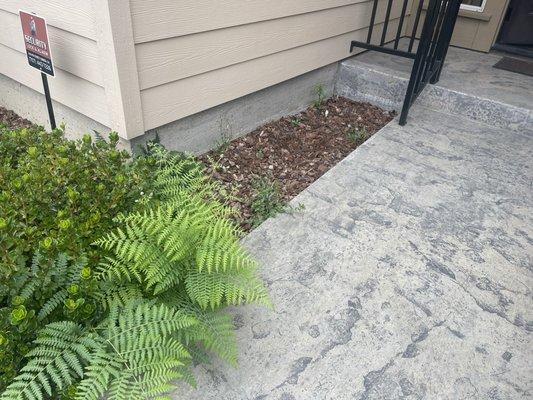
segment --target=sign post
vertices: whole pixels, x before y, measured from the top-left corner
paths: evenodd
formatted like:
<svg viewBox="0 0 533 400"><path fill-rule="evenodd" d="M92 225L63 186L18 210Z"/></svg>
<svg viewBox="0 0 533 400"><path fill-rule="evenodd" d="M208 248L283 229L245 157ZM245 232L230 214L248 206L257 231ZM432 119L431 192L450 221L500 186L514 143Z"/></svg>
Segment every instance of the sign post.
<svg viewBox="0 0 533 400"><path fill-rule="evenodd" d="M41 74L49 117L52 130L56 128L56 124L48 82L48 75L54 77L55 75L47 30L46 22L44 18L23 11L19 11L26 52L29 65L39 70Z"/></svg>

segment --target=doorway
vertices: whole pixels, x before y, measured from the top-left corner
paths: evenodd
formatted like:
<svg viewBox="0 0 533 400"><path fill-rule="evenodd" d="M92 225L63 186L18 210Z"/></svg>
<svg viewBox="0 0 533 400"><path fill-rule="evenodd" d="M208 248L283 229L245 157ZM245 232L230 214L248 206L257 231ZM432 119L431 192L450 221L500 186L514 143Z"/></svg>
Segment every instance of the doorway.
<svg viewBox="0 0 533 400"><path fill-rule="evenodd" d="M498 38L493 48L497 50L528 57L533 57L533 1L529 0L511 0L502 24Z"/></svg>

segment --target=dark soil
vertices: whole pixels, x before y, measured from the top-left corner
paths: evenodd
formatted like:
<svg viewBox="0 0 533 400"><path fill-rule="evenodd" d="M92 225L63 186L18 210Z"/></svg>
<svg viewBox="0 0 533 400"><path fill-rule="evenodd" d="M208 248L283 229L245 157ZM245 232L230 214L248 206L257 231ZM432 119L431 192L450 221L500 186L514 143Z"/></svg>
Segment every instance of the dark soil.
<svg viewBox="0 0 533 400"><path fill-rule="evenodd" d="M4 125L10 129L28 128L34 125L33 123L23 118L22 118L12 111L4 108L0 106L0 125Z"/></svg>
<svg viewBox="0 0 533 400"><path fill-rule="evenodd" d="M200 160L207 166L208 172L213 178L222 183L227 192L236 197L230 202L237 211L236 220L246 232L252 228L253 213L251 205L257 195L257 179L268 179L274 183L283 202L287 202L306 188L391 120L395 115L367 103L355 102L339 96L328 100L318 107L312 106L299 114L283 118L265 125L245 136L224 144L218 149L200 156Z"/></svg>

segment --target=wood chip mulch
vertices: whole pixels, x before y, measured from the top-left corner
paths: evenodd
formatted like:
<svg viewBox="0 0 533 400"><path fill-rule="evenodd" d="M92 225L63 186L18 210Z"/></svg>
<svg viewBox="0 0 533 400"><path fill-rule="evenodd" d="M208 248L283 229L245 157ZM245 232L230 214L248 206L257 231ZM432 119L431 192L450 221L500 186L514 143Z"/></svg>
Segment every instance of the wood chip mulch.
<svg viewBox="0 0 533 400"><path fill-rule="evenodd" d="M28 128L35 125L33 123L19 116L14 112L10 110L4 108L0 106L0 125L4 125L10 129Z"/></svg>
<svg viewBox="0 0 533 400"><path fill-rule="evenodd" d="M250 206L254 193L254 183L259 178L266 178L277 182L283 201L288 202L355 149L363 140L354 140L354 132L366 132L365 140L394 118L394 114L367 103L356 102L340 97L334 97L323 103L320 107L312 106L297 115L289 116L267 124L244 136L228 143L226 147L206 153L198 158L206 165L209 174L223 185L227 192L236 196L231 205L237 210L237 221L246 232L251 229L250 220L252 213Z"/></svg>

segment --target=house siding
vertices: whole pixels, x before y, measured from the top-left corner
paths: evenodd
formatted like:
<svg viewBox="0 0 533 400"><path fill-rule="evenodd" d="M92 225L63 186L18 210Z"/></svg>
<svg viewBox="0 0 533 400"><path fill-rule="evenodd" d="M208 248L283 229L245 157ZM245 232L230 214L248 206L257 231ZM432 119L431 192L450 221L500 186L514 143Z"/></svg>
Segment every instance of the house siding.
<svg viewBox="0 0 533 400"><path fill-rule="evenodd" d="M43 93L40 73L28 66L22 37L18 13L19 9L36 13L45 17L47 21L51 48L56 72L56 77L48 80L54 100L75 110L106 126L110 124L94 28L94 20L91 2L62 0L33 1L27 0L0 0L0 51L0 73L36 91Z"/></svg>
<svg viewBox="0 0 533 400"><path fill-rule="evenodd" d="M131 0L131 7L133 29L145 130L154 128L281 82L348 57L350 40L364 38L370 17L372 3L366 0L296 0L288 2L277 0L264 1L252 0L244 2L237 0L185 0L178 2L170 0ZM395 2L387 36L390 40L396 33L401 2ZM380 0L377 21L384 20L386 0ZM381 32L381 26L377 26L373 38L378 39Z"/></svg>
<svg viewBox="0 0 533 400"><path fill-rule="evenodd" d="M485 52L489 52L496 40L505 12L510 0L487 0L485 7L483 12L460 10L451 41L451 45L464 48ZM418 2L412 4L411 17L408 23L408 28L407 33L411 33ZM421 21L418 26L417 37L420 37L425 16L425 11L429 2L425 0L424 9L421 14Z"/></svg>
<svg viewBox="0 0 533 400"><path fill-rule="evenodd" d="M57 76L49 81L54 100L118 132L125 139L135 138L150 130L299 76L350 56L349 45L351 40L365 40L373 2L366 0L133 0L125 1L103 0L0 0L0 60L0 73L30 88L43 93L39 73L27 66L18 18L19 7L47 18L52 50ZM390 40L395 36L402 2L395 1L386 39ZM377 22L383 21L388 0L379 0ZM380 40L382 23L374 29L374 41Z"/></svg>

